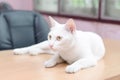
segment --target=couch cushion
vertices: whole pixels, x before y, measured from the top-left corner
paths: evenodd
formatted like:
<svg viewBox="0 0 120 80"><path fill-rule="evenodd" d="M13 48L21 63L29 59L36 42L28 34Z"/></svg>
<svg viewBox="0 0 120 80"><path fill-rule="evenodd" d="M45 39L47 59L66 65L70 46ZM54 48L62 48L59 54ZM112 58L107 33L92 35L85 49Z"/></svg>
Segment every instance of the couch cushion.
<svg viewBox="0 0 120 80"><path fill-rule="evenodd" d="M42 16L38 13L30 11L19 11L21 10L17 11L16 10L14 11L2 12L0 15L0 50L8 49L12 49L17 48L29 46L34 44L37 43L41 42L47 39L47 37L49 30L49 26L48 24Z"/></svg>
<svg viewBox="0 0 120 80"><path fill-rule="evenodd" d="M5 18L8 23L8 26L10 30L13 47L14 48L23 47L31 45L35 43L34 32L34 26L33 28L34 24L34 15L32 13L24 12L9 12L5 14Z"/></svg>
<svg viewBox="0 0 120 80"><path fill-rule="evenodd" d="M12 47L11 38L9 32L10 34L9 29L7 23L4 17L5 16L1 14L0 17L0 50L7 49L11 49Z"/></svg>
<svg viewBox="0 0 120 80"><path fill-rule="evenodd" d="M49 31L50 31L50 28L48 24L43 17L43 16L38 13L35 13L35 22L34 20L35 24L35 33L36 43L43 42L41 41L47 40L47 36Z"/></svg>

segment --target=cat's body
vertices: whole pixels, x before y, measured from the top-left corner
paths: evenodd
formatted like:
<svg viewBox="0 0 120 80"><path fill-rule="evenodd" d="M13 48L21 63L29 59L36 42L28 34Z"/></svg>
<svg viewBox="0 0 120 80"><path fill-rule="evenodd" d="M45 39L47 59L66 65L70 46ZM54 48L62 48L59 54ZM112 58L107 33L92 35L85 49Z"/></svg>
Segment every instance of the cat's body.
<svg viewBox="0 0 120 80"><path fill-rule="evenodd" d="M55 20L50 17L51 24L52 26L51 30L48 35L48 40L43 42L36 45L34 45L30 47L19 49L15 49L14 52L16 54L22 54L29 53L33 55L35 55L41 53L54 53L54 56L49 60L44 63L45 67L52 67L59 63L61 63L65 61L70 64L70 65L66 67L66 72L67 72L71 73L76 72L80 69L89 67L94 66L96 65L98 60L102 58L104 56L105 52L104 44L101 37L98 35L94 33L90 32L85 32L76 30L76 27L74 22L72 21L74 20L70 20L65 24L60 24L55 21Z"/></svg>
<svg viewBox="0 0 120 80"><path fill-rule="evenodd" d="M70 63L70 64L81 58L88 57L93 57L97 60L101 59L104 55L104 46L101 38L97 35L91 32L88 32L76 31L76 33L74 37L73 44L71 40L71 45L73 46L68 46L64 47L65 49L65 51L62 50L60 53L60 56ZM89 48L90 50L90 51L88 50Z"/></svg>

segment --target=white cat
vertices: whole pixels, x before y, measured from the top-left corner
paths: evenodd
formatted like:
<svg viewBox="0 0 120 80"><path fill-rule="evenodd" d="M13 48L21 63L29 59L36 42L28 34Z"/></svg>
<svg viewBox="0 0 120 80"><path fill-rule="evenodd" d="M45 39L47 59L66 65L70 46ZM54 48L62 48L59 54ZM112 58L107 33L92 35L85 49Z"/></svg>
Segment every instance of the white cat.
<svg viewBox="0 0 120 80"><path fill-rule="evenodd" d="M96 65L98 60L99 60L103 57L105 53L105 49L104 44L102 38L98 35L94 33L90 32L85 32L76 30L76 26L73 20L71 19L70 19L65 23L67 24L60 24L51 17L49 17L50 21L52 27L51 30L48 35L48 40L32 46L24 48L14 50L14 54L23 54L30 53L32 55L36 55L40 53L52 53L54 54L52 58L44 63L45 67L52 67L59 63L61 63L65 61L70 64L66 67L65 71L69 73L73 73L79 71L81 69L91 67Z"/></svg>

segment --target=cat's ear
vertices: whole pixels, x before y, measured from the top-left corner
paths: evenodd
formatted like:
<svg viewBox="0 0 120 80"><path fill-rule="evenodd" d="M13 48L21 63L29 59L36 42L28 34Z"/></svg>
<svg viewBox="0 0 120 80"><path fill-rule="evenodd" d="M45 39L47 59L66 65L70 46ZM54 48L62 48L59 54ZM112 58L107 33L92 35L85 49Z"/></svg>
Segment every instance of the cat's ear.
<svg viewBox="0 0 120 80"><path fill-rule="evenodd" d="M74 33L76 29L76 25L73 19L70 19L66 22L65 27L66 29L72 33Z"/></svg>
<svg viewBox="0 0 120 80"><path fill-rule="evenodd" d="M49 22L50 20L51 27L55 27L56 23L57 24L59 23L50 16L49 17Z"/></svg>

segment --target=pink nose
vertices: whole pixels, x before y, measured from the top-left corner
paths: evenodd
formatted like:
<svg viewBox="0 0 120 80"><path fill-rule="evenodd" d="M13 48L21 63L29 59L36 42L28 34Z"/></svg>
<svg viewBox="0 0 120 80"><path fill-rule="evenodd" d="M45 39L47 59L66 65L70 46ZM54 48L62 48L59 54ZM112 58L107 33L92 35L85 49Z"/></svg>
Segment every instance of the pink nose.
<svg viewBox="0 0 120 80"><path fill-rule="evenodd" d="M51 49L52 47L53 49L53 45L49 45Z"/></svg>

